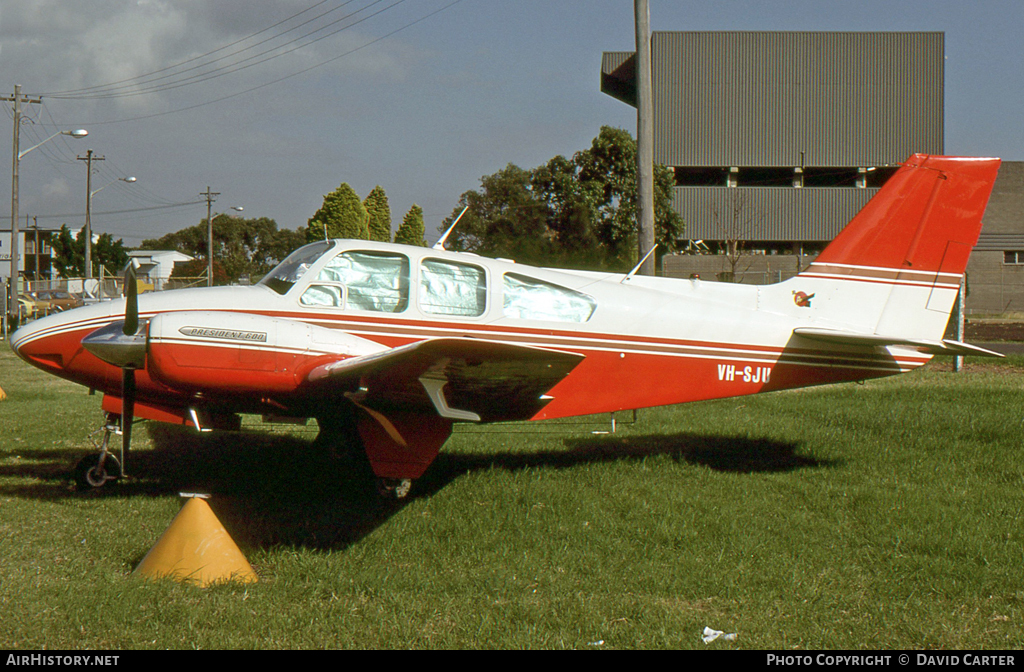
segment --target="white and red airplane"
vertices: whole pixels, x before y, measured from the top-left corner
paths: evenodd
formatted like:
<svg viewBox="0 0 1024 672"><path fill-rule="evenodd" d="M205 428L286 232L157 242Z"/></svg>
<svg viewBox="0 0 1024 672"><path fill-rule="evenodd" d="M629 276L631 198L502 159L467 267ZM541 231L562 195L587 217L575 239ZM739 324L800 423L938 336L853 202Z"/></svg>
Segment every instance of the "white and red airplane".
<svg viewBox="0 0 1024 672"><path fill-rule="evenodd" d="M132 416L193 426L199 429L237 427L240 413L316 418L324 438L342 446L362 446L380 482L401 496L432 462L456 423L536 420L633 409L891 375L920 367L936 354L998 354L943 337L1000 163L998 159L913 155L804 272L782 283L760 286L540 268L443 250L354 240L322 241L298 249L255 286L188 289L136 296L131 279L127 299L89 306L35 320L12 335L12 347L27 363L103 393L108 433L122 427L122 460L129 445ZM105 439L100 454L84 458L75 475L81 487L100 486L123 471Z"/></svg>

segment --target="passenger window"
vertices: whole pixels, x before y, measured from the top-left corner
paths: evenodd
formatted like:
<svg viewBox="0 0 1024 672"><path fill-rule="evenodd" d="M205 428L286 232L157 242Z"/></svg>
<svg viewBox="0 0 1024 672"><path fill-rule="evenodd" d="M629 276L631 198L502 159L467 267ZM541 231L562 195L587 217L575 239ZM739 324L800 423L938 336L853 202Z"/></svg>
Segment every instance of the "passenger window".
<svg viewBox="0 0 1024 672"><path fill-rule="evenodd" d="M505 273L503 284L503 314L507 317L540 320L576 322L587 322L596 308L596 302L590 297L574 290L517 274Z"/></svg>
<svg viewBox="0 0 1024 672"><path fill-rule="evenodd" d="M320 284L312 284L305 290L300 298L300 302L304 305L335 307L340 308L344 307L344 287L339 284Z"/></svg>
<svg viewBox="0 0 1024 672"><path fill-rule="evenodd" d="M349 251L338 255L325 266L300 298L303 305L320 305L380 312L401 312L408 306L409 282L409 260L404 255L364 251Z"/></svg>
<svg viewBox="0 0 1024 672"><path fill-rule="evenodd" d="M434 260L422 260L421 265L419 300L420 308L426 313L433 314L467 316L473 317L482 315L486 308L486 277L483 269L474 265Z"/></svg>

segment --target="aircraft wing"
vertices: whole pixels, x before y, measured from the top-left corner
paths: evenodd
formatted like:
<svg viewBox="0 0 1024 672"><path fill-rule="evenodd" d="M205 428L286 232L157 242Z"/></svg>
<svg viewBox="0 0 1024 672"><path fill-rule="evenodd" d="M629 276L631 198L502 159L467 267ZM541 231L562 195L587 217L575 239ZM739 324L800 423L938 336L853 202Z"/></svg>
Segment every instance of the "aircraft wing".
<svg viewBox="0 0 1024 672"><path fill-rule="evenodd" d="M338 391L359 404L379 411L396 410L434 410L442 417L455 420L489 422L527 419L537 414L550 399L545 394L572 371L585 357L576 353L467 338L443 338L421 341L381 352L343 359L320 365L307 373L306 384L315 390Z"/></svg>
<svg viewBox="0 0 1024 672"><path fill-rule="evenodd" d="M946 339L941 340L915 339L828 329L808 327L799 327L792 330L795 335L818 341L849 345L874 346L902 346L915 348L928 354L939 355L1004 357L1003 354L963 342Z"/></svg>

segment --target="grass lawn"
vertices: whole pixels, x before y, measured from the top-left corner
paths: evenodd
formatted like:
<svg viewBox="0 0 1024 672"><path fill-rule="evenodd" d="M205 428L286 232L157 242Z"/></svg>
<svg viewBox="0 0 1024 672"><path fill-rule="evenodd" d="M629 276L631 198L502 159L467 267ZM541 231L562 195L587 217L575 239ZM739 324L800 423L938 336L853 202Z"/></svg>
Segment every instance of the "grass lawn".
<svg viewBox="0 0 1024 672"><path fill-rule="evenodd" d="M1021 452L1023 359L974 365L956 375L940 364L893 379L646 410L608 435L608 418L477 427L461 425L407 500L386 504L344 463L313 448L311 428L269 430L247 418L247 432L196 434L180 427L138 424L126 481L100 492L77 493L69 477L102 422L98 396L24 365L2 344L0 348L0 429L0 648L103 649L162 648L721 648L755 649L1020 648L1024 643L1024 456ZM212 507L261 576L257 584L198 587L130 575L181 507L180 490L210 491ZM704 626L738 634L734 641L701 642Z"/></svg>

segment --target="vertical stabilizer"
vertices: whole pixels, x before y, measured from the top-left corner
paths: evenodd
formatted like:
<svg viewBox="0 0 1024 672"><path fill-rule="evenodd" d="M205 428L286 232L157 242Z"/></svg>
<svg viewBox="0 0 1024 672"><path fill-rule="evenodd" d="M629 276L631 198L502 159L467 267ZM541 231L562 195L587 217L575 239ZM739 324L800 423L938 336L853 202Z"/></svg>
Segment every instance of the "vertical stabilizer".
<svg viewBox="0 0 1024 672"><path fill-rule="evenodd" d="M837 281L831 305L846 312L843 320L868 333L915 338L942 338L970 253L978 239L984 213L1000 164L1000 159L916 155L910 157L799 278ZM870 285L873 291L862 291Z"/></svg>

